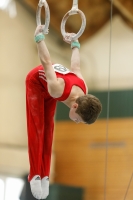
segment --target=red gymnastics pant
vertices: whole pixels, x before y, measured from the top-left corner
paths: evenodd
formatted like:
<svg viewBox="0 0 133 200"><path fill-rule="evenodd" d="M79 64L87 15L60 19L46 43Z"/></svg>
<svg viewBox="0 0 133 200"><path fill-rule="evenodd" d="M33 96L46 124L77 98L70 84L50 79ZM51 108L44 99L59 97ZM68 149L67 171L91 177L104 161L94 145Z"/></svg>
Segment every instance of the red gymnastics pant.
<svg viewBox="0 0 133 200"><path fill-rule="evenodd" d="M38 72L39 67L36 67L27 75L26 80L26 101L27 121L28 143L29 160L30 164L30 172L28 178L29 182L35 175L40 175L42 179L45 176L49 176L50 170L51 155L52 147L53 136L54 124L54 117L56 105L56 100L52 98L49 94L47 90L47 85L46 81L42 79L36 78L38 76Z"/></svg>

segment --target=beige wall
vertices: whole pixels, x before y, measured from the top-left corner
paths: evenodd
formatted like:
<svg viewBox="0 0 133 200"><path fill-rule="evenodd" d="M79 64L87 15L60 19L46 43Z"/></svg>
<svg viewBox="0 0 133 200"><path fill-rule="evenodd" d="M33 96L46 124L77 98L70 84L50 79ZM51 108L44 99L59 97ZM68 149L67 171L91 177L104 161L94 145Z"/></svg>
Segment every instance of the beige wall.
<svg viewBox="0 0 133 200"><path fill-rule="evenodd" d="M112 28L110 31L110 23L107 23L94 37L87 41L82 45L82 55L81 55L83 67L83 71L85 78L87 81L90 88L90 89L103 90L107 90L108 88L109 71L110 69L110 89L115 90L129 89L133 88L133 59L132 57L133 47L132 43L133 39L133 30L127 26L124 22L119 16L115 16L112 21ZM111 35L111 46L110 45L110 33ZM110 52L110 46L111 50ZM110 58L110 63L109 61Z"/></svg>
<svg viewBox="0 0 133 200"><path fill-rule="evenodd" d="M12 173L19 174L27 171L28 166L26 148L22 149L19 148L20 144L25 147L27 146L26 130L25 117L25 82L24 84L26 74L29 69L37 62L37 56L35 52L35 48L32 41L32 35L30 35L30 31L34 30L34 23L30 15L18 5L17 6L18 14L16 18L10 19L7 12L0 11L0 23L1 27L0 48L1 59L0 60L0 92L1 90L0 99L0 145L0 168L1 172L8 173ZM7 145L13 145L11 147Z"/></svg>

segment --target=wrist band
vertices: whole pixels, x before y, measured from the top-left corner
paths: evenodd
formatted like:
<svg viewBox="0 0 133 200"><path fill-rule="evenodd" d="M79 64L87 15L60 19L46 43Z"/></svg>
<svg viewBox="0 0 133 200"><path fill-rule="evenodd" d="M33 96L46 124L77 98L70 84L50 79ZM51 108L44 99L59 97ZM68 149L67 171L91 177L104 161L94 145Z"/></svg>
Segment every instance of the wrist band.
<svg viewBox="0 0 133 200"><path fill-rule="evenodd" d="M35 42L38 43L43 40L45 39L45 38L44 34L41 33L37 35L34 37Z"/></svg>
<svg viewBox="0 0 133 200"><path fill-rule="evenodd" d="M80 43L75 41L74 40L71 44L71 48L74 49L72 48L77 47L79 50L80 48Z"/></svg>

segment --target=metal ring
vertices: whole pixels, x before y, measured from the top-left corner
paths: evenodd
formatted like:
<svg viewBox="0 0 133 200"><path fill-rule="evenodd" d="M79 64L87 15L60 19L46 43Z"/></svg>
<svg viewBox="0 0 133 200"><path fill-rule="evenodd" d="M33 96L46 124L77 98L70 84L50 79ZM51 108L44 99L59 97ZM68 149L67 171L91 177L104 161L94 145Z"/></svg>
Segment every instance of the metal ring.
<svg viewBox="0 0 133 200"><path fill-rule="evenodd" d="M41 1L41 0L40 1L37 8L36 15L36 20L37 26L40 25L41 25L41 9L43 5L45 9L45 23L43 32L44 34L48 34L49 30L50 16L50 12L49 7L46 1L46 0Z"/></svg>
<svg viewBox="0 0 133 200"><path fill-rule="evenodd" d="M80 29L76 35L71 37L71 41L77 40L82 34L84 32L86 25L86 18L84 14L81 10L78 9L76 12L78 13L76 14L80 14L82 20L82 24ZM70 11L66 13L62 20L61 25L61 32L64 38L65 38L66 34L67 34L65 30L65 26L66 22L70 15L73 15L71 13L71 9Z"/></svg>

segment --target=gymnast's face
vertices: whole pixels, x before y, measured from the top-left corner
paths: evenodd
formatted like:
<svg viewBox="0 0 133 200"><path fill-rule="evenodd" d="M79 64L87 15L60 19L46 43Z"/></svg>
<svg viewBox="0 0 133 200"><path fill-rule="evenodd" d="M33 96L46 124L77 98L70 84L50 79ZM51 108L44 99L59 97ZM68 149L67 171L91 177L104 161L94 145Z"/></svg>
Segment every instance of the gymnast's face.
<svg viewBox="0 0 133 200"><path fill-rule="evenodd" d="M76 110L78 106L77 102L76 104L75 102L70 109L69 114L69 118L76 123L84 123L84 122L80 116L76 113Z"/></svg>

